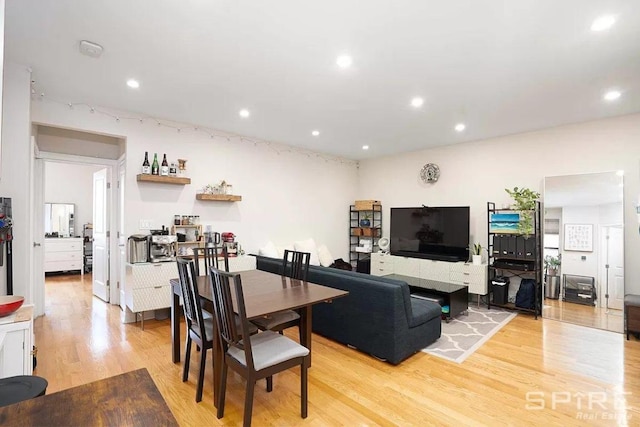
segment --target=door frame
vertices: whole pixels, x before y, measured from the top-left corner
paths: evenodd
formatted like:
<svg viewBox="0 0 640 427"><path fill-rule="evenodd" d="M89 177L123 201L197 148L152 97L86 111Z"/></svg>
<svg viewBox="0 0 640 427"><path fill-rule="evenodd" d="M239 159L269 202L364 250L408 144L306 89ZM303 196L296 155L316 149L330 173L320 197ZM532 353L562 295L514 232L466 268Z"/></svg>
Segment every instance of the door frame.
<svg viewBox="0 0 640 427"><path fill-rule="evenodd" d="M118 175L118 168L119 160L89 157L43 151L38 151L34 153L35 159L45 162L53 162L75 164L88 164L106 167L109 182L112 183ZM119 202L118 198L114 196L115 191L108 191L109 207L109 227L110 235L114 236L117 229L118 206ZM109 281L115 285L110 287L110 300L111 304L119 304L119 292L115 283L118 277L118 265L116 256L109 264ZM34 298L36 313L44 313L44 280L42 284L31 282L33 287L32 294ZM41 182L34 181L35 202L39 198L44 199L44 178ZM32 229L36 229L37 221L44 222L43 210L34 205L34 211ZM111 254L116 254L118 247L117 238L109 238L109 257L111 261ZM33 255L34 248L32 246L31 250ZM34 235L34 242L38 240Z"/></svg>
<svg viewBox="0 0 640 427"><path fill-rule="evenodd" d="M623 261L624 263L625 247L624 224L600 224L598 232L599 246L599 255L597 274L598 290L599 294L597 296L597 307L611 309L605 296L606 292L606 282L608 273L608 269L604 266L609 263L608 254L607 250L609 245L606 237L607 237L609 233L604 231L613 228L621 229L622 235L622 249ZM626 279L623 285L623 296L626 292ZM623 268L626 270L626 264ZM611 284L609 284L609 288L611 289ZM608 295L612 295L610 291ZM616 310L622 310L622 308Z"/></svg>

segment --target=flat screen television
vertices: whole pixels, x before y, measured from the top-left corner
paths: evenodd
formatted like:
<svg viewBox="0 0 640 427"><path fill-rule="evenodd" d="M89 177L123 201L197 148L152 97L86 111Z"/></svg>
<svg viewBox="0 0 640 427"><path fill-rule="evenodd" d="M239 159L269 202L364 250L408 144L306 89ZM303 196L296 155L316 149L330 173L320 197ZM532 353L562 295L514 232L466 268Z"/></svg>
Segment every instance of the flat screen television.
<svg viewBox="0 0 640 427"><path fill-rule="evenodd" d="M468 261L469 255L470 207L409 207L391 208L390 233L390 251L392 255L450 261Z"/></svg>

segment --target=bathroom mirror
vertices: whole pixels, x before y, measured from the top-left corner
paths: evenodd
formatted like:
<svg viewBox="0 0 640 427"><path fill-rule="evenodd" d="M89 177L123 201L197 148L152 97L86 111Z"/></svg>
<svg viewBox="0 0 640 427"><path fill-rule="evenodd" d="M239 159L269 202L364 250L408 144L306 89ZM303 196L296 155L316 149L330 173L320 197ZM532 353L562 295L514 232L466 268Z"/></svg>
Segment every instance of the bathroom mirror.
<svg viewBox="0 0 640 427"><path fill-rule="evenodd" d="M74 214L75 206L74 204L52 203L45 203L45 237L71 237L75 235L74 224Z"/></svg>
<svg viewBox="0 0 640 427"><path fill-rule="evenodd" d="M544 223L543 256L546 261L543 288L543 317L618 332L623 332L624 266L623 188L623 175L620 171L588 174L546 177L544 185Z"/></svg>

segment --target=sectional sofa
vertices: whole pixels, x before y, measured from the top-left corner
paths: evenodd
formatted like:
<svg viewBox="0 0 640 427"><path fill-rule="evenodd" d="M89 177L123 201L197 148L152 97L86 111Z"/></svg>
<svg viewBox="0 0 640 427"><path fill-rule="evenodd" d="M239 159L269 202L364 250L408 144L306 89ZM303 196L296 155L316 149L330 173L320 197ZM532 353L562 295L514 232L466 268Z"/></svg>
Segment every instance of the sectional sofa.
<svg viewBox="0 0 640 427"><path fill-rule="evenodd" d="M314 332L393 364L397 364L436 341L441 335L441 309L438 303L410 297L408 283L354 272L319 266L309 266L308 281L314 283L348 291L349 295L327 304L318 304L313 307L312 327ZM274 273L281 274L282 260L257 255L257 269Z"/></svg>

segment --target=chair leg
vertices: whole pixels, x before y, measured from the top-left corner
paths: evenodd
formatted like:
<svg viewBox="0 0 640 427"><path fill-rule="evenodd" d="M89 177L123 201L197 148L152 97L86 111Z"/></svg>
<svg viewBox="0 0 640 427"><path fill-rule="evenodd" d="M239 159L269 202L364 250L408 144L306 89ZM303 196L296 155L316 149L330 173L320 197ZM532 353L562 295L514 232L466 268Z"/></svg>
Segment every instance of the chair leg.
<svg viewBox="0 0 640 427"><path fill-rule="evenodd" d="M269 392L271 392L273 389L273 376L269 376L266 378L267 386L266 391Z"/></svg>
<svg viewBox="0 0 640 427"><path fill-rule="evenodd" d="M201 353L199 373L197 387L196 402L200 402L202 399L203 389L204 377L206 362L206 356L207 352L206 349L202 348Z"/></svg>
<svg viewBox="0 0 640 427"><path fill-rule="evenodd" d="M301 364L301 418L307 418L308 412L308 361L306 357Z"/></svg>
<svg viewBox="0 0 640 427"><path fill-rule="evenodd" d="M186 345L184 346L186 347L185 352L185 361L183 369L183 376L182 381L185 382L188 380L188 376L190 363L191 345L191 339L189 335L189 333L187 333Z"/></svg>
<svg viewBox="0 0 640 427"><path fill-rule="evenodd" d="M226 392L227 370L228 369L226 364L223 359L221 370L221 374L219 388L218 392L217 413L217 418L220 419L224 416L225 396Z"/></svg>
<svg viewBox="0 0 640 427"><path fill-rule="evenodd" d="M244 414L243 425L245 427L251 427L252 409L253 402L255 383L255 379L251 378L247 378L245 400Z"/></svg>

